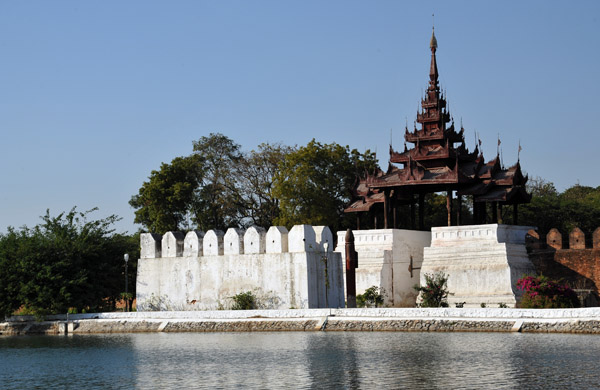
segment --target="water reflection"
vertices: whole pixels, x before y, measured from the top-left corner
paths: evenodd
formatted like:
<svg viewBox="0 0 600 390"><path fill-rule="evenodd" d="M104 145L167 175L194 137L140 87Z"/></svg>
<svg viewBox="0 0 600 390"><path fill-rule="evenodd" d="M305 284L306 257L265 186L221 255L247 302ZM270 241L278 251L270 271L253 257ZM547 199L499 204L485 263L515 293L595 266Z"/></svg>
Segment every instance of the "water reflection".
<svg viewBox="0 0 600 390"><path fill-rule="evenodd" d="M93 389L148 388L405 388L417 389L460 388L596 388L600 381L596 366L600 356L600 336L586 335L485 333L311 332L272 333L172 333L78 336L0 337L0 387L11 389L34 388L89 388Z"/></svg>

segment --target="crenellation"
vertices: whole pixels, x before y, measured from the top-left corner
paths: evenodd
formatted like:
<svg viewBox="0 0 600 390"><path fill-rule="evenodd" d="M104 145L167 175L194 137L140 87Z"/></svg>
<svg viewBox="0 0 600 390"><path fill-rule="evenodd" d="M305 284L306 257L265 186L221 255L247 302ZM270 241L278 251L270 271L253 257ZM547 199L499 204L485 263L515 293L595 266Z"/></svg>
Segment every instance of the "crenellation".
<svg viewBox="0 0 600 390"><path fill-rule="evenodd" d="M142 234L141 241L145 258L139 259L136 296L139 311L158 310L211 310L232 305L232 296L250 290L264 304L273 309L339 307L344 305L342 260L339 253L333 253L332 234L328 227L317 227L318 241L313 226L302 225L294 228L291 237L296 243L290 252L289 232L283 227L271 227L268 232L259 227L251 227L246 231L230 227L225 233L213 229L207 232L193 231L184 234L180 232L168 232L162 235ZM326 256L323 252L325 248L328 252Z"/></svg>
<svg viewBox="0 0 600 390"><path fill-rule="evenodd" d="M184 239L185 237L182 232L173 232L169 231L162 236L162 242L161 240L162 248L162 257L181 257L183 254Z"/></svg>
<svg viewBox="0 0 600 390"><path fill-rule="evenodd" d="M294 225L288 235L289 252L313 252L317 251L318 247L316 240L316 234L314 228L310 225Z"/></svg>
<svg viewBox="0 0 600 390"><path fill-rule="evenodd" d="M198 230L192 230L187 233L184 239L184 246L183 257L194 257L203 256L203 239L206 234L202 231Z"/></svg>
<svg viewBox="0 0 600 390"><path fill-rule="evenodd" d="M557 250L563 249L562 248L562 234L556 228L552 228L548 233L546 237L546 239L547 245Z"/></svg>
<svg viewBox="0 0 600 390"><path fill-rule="evenodd" d="M140 249L141 247L140 256L142 258L161 258L161 235L152 233L142 233L140 236Z"/></svg>
<svg viewBox="0 0 600 390"><path fill-rule="evenodd" d="M266 234L266 253L281 253L288 252L289 245L288 242L288 231L285 227L281 226L271 226L268 230Z"/></svg>
<svg viewBox="0 0 600 390"><path fill-rule="evenodd" d="M600 227L599 227L595 229L592 236L593 238L593 248L596 249L600 249Z"/></svg>
<svg viewBox="0 0 600 390"><path fill-rule="evenodd" d="M585 249L585 235L582 230L577 227L576 227L570 232L569 237L569 249Z"/></svg>
<svg viewBox="0 0 600 390"><path fill-rule="evenodd" d="M334 248L333 247L333 235L329 227L325 226L315 226L313 228L315 232L315 239L317 246L317 251L323 251L332 252Z"/></svg>
<svg viewBox="0 0 600 390"><path fill-rule="evenodd" d="M211 229L204 235L203 242L203 248L204 256L219 255L224 255L224 234L221 230L217 230Z"/></svg>
<svg viewBox="0 0 600 390"><path fill-rule="evenodd" d="M260 254L265 253L266 249L266 231L263 227L252 226L245 231L244 238L244 254Z"/></svg>
<svg viewBox="0 0 600 390"><path fill-rule="evenodd" d="M229 228L226 232L224 236L224 254L229 255L236 255L244 253L244 235L245 231L241 229L235 228Z"/></svg>

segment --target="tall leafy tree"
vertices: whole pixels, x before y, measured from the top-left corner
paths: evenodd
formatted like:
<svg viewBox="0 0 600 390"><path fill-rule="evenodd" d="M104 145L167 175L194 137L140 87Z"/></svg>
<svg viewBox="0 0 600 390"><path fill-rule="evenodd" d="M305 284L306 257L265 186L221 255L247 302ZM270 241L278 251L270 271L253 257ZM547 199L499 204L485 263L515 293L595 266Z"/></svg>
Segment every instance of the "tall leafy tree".
<svg viewBox="0 0 600 390"><path fill-rule="evenodd" d="M265 227L272 226L279 215L279 199L275 196L273 187L275 178L287 155L295 150L293 147L286 146L279 144L272 144L264 143L259 145L257 149L245 154L243 158L243 162L237 166L236 172L239 182L239 191L243 204L245 218L243 221L244 225L253 225Z"/></svg>
<svg viewBox="0 0 600 390"><path fill-rule="evenodd" d="M290 227L296 224L326 225L336 230L342 229L349 224L349 218L343 214L344 207L350 199L351 194L350 190L355 182L357 176L373 170L377 165L374 153L367 151L363 154L354 149L334 143L330 144L321 144L313 139L306 145L288 154L275 177L273 193L280 201L280 214L276 219L276 223Z"/></svg>
<svg viewBox="0 0 600 390"><path fill-rule="evenodd" d="M163 163L159 170L152 171L148 181L144 182L137 195L133 196L129 203L135 210L135 222L141 224L149 231L162 234L168 231L176 231L188 227L188 222L193 203L204 175L204 160L201 154L193 154L186 157L177 157L169 164Z"/></svg>
<svg viewBox="0 0 600 390"><path fill-rule="evenodd" d="M217 229L224 229L234 226L239 226L244 216L243 201L239 191L239 180L236 174L237 166L243 162L243 158L239 145L225 135L217 133L212 133L208 136L204 136L193 143L194 156L198 156L202 162L202 170L203 174L196 191L192 202L193 220L201 230Z"/></svg>

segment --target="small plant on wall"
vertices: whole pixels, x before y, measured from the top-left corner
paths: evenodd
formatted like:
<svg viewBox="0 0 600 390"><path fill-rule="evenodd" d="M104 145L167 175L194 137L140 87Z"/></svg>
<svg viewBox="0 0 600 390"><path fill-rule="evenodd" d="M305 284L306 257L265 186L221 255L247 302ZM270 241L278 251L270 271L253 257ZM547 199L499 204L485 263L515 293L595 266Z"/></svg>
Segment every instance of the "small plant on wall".
<svg viewBox="0 0 600 390"><path fill-rule="evenodd" d="M233 300L233 305L231 306L231 310L253 310L258 308L257 298L255 296L252 291L247 291L235 295L230 298Z"/></svg>
<svg viewBox="0 0 600 390"><path fill-rule="evenodd" d="M433 274L424 274L425 282L426 282L424 286L415 285L414 289L420 293L421 303L417 305L420 307L448 307L448 303L447 300L449 293L447 285L448 276L441 272Z"/></svg>
<svg viewBox="0 0 600 390"><path fill-rule="evenodd" d="M538 276L527 276L518 280L517 287L524 292L522 297L519 303L519 307L524 308L570 308L579 307L580 303L576 293L570 288L568 284L558 281L552 280L542 275Z"/></svg>
<svg viewBox="0 0 600 390"><path fill-rule="evenodd" d="M356 296L357 304L358 307L378 307L382 306L384 301L385 295L385 289L376 286L372 286L367 288L364 293Z"/></svg>

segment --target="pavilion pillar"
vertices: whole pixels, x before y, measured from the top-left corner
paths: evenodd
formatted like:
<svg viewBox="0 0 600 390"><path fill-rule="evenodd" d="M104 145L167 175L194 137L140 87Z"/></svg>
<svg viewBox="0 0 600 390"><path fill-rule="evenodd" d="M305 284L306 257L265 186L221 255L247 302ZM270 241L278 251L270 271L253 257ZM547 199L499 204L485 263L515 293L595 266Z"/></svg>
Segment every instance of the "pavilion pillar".
<svg viewBox="0 0 600 390"><path fill-rule="evenodd" d="M498 223L498 211L497 213L498 206L497 202L492 202L492 223Z"/></svg>
<svg viewBox="0 0 600 390"><path fill-rule="evenodd" d="M424 207L425 209L424 203L425 205L424 199L424 195L423 193L419 193L419 230L424 230Z"/></svg>
<svg viewBox="0 0 600 390"><path fill-rule="evenodd" d="M356 214L356 230L360 230L360 214L358 211Z"/></svg>
<svg viewBox="0 0 600 390"><path fill-rule="evenodd" d="M502 206L498 201L497 204L496 210L497 214L497 223L501 224L503 223L502 214Z"/></svg>
<svg viewBox="0 0 600 390"><path fill-rule="evenodd" d="M514 225L518 225L518 205L516 202L513 206L513 223Z"/></svg>
<svg viewBox="0 0 600 390"><path fill-rule="evenodd" d="M478 224L480 223L479 218L479 204L475 202L475 198L476 197L472 196L473 202L472 201L473 207L473 220L474 224Z"/></svg>
<svg viewBox="0 0 600 390"><path fill-rule="evenodd" d="M388 218L389 202L388 198L389 196L389 192L385 191L384 192L384 229L388 229Z"/></svg>
<svg viewBox="0 0 600 390"><path fill-rule="evenodd" d="M488 220L487 203L488 202L481 202L481 206L480 210L481 214L481 222L482 224L486 224Z"/></svg>
<svg viewBox="0 0 600 390"><path fill-rule="evenodd" d="M374 229L377 229L377 215L378 214L374 213L373 226Z"/></svg>
<svg viewBox="0 0 600 390"><path fill-rule="evenodd" d="M396 229L397 227L397 211L396 202L393 202L392 204L393 222L393 228Z"/></svg>
<svg viewBox="0 0 600 390"><path fill-rule="evenodd" d="M462 221L462 214L461 216L462 210L462 195L458 195L458 192L457 195L457 201L456 220L456 225L459 226L461 225Z"/></svg>
<svg viewBox="0 0 600 390"><path fill-rule="evenodd" d="M411 195L410 214L410 225L412 230L415 230L416 226L416 206L414 196L414 194Z"/></svg>
<svg viewBox="0 0 600 390"><path fill-rule="evenodd" d="M448 190L447 193L447 203L446 208L447 206L448 220L448 226L452 226L452 211L453 213L452 206L452 190Z"/></svg>

